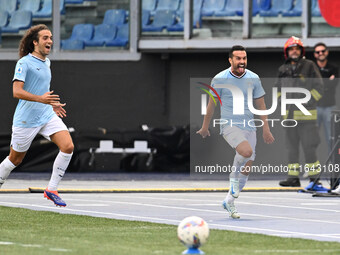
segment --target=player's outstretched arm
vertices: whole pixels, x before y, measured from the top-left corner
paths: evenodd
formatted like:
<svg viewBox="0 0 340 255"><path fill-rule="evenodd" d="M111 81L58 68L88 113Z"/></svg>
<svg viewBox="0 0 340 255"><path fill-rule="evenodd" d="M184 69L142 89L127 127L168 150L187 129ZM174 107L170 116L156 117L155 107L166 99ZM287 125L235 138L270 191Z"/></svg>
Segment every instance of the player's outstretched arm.
<svg viewBox="0 0 340 255"><path fill-rule="evenodd" d="M275 140L270 130L267 119L267 115L261 115L260 117L264 124L263 125L263 137L264 141L266 144L270 144L274 142ZM255 103L258 110L266 110L266 106L265 104L264 97L260 97L262 98L255 99Z"/></svg>
<svg viewBox="0 0 340 255"><path fill-rule="evenodd" d="M45 94L41 95L36 95L28 92L23 88L24 86L24 82L20 81L14 81L13 84L13 97L16 98L31 101L43 103L45 104L56 105L60 104L60 100L59 95L53 94L53 91L46 92Z"/></svg>
<svg viewBox="0 0 340 255"><path fill-rule="evenodd" d="M207 108L207 112L205 116L204 117L203 124L200 130L199 129L196 133L201 135L203 139L204 138L207 138L205 137L210 136L209 128L210 122L213 116L215 108L215 105L212 99L213 98L210 98L208 104Z"/></svg>

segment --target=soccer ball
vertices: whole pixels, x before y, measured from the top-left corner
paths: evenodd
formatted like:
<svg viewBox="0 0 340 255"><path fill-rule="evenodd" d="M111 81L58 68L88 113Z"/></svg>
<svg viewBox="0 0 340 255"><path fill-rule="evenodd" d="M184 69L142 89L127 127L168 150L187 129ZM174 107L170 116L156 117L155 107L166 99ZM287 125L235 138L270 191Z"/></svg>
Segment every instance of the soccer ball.
<svg viewBox="0 0 340 255"><path fill-rule="evenodd" d="M206 242L209 235L209 229L208 224L201 218L196 216L192 216L186 218L181 221L178 227L177 232L179 240L186 246L189 248L197 248L204 244Z"/></svg>

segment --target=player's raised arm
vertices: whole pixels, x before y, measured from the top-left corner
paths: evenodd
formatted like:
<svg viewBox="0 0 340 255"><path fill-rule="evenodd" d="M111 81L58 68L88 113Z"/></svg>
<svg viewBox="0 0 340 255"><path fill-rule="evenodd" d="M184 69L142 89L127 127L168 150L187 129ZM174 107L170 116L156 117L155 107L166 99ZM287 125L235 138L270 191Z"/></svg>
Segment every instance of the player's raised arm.
<svg viewBox="0 0 340 255"><path fill-rule="evenodd" d="M212 98L209 98L209 100L207 108L207 112L205 116L204 117L203 123L201 129L196 132L196 133L201 135L203 139L204 138L207 138L205 137L210 136L209 127L210 123L214 113L215 107L216 107L214 103Z"/></svg>

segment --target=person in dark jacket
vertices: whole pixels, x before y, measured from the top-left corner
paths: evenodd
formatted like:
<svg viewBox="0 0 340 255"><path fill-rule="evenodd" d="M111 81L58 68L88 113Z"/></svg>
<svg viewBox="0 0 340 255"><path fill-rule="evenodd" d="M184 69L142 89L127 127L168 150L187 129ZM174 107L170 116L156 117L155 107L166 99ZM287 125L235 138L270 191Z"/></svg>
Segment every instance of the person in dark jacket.
<svg viewBox="0 0 340 255"><path fill-rule="evenodd" d="M280 66L278 73L278 78L276 84L280 92L282 87L290 87L303 88L309 90L311 95L311 99L303 105L312 115L305 115L295 104L288 104L286 114L283 118L298 124L294 127L285 128L286 134L286 143L288 151L288 179L279 182L280 186L286 186L297 187L301 186L299 178L300 172L307 172L310 179L310 184L305 188L310 190L316 180L321 169L321 165L317 158L316 151L320 141L317 125L317 102L322 98L323 90L323 84L320 72L314 62L304 58L305 50L303 44L299 38L293 36L284 44L284 53L286 60L284 64ZM299 165L299 147L301 143L303 149L306 163L303 165ZM301 98L301 93L286 94L288 99Z"/></svg>
<svg viewBox="0 0 340 255"><path fill-rule="evenodd" d="M338 83L339 74L337 66L332 63L329 63L328 59L329 51L327 47L324 43L320 42L314 46L314 56L316 60L316 64L320 72L323 79L324 85L324 94L322 98L318 101L317 108L317 113L318 125L320 128L323 124L326 139L328 146L328 152L332 151L331 150L331 113L335 108L336 103L335 98L336 87Z"/></svg>

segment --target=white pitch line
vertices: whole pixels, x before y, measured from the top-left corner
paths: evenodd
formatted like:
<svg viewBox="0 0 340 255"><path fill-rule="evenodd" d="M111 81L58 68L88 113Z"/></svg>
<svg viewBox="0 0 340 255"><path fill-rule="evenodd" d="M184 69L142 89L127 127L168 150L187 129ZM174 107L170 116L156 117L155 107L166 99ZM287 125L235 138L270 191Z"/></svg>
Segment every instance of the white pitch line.
<svg viewBox="0 0 340 255"><path fill-rule="evenodd" d="M211 201L211 199L203 199L208 196L211 197L222 198L222 200L225 196L225 192L221 195L217 195L216 193L212 194L213 193L204 193L204 195L202 195L202 199L180 198L173 198L161 197L161 195L165 195L163 193L159 193L158 192L157 197L147 196L133 196L133 198L150 199L166 200L173 201L198 201L202 202L207 201ZM271 197L267 195L270 195L266 192L261 192L261 196L257 197L258 196L246 196L250 194L248 192L246 193L241 193L240 198L243 199L250 199L252 200L257 199L261 200L265 199L270 200L276 200L279 198L277 197ZM295 201L306 201L306 198L288 198L281 197L278 199L282 200ZM198 193L182 193L181 196L193 196L197 197ZM324 198L322 198L323 203L324 202L333 202L334 204L334 199L332 200L324 200ZM311 202L316 200L320 202L319 198L314 198L310 197ZM118 196L120 197L124 197L123 193ZM125 195L126 198L130 198L132 197L126 196ZM280 193L282 197L282 192L280 192ZM153 193L153 196L157 195ZM313 203L310 204L313 205ZM286 192L285 195L287 194Z"/></svg>
<svg viewBox="0 0 340 255"><path fill-rule="evenodd" d="M211 226L221 227L221 226L233 229L251 230L256 231L263 231L288 234L293 234L301 236L326 237L340 240L340 237L337 237L325 235L315 234L299 232L287 231L260 228L246 227L229 225L208 223ZM70 211L75 212L88 213L102 215L111 215L130 218L137 219L139 220L144 219L156 221L161 221L172 222L177 224L181 221L179 220L167 219L162 218L150 217L131 215L114 213L100 212L95 211L83 210L64 208L60 208L59 212L62 211ZM52 209L51 207L37 205L18 203L10 203L0 202L2 204L8 204L20 206L36 206L36 207ZM209 211L219 213L224 213L225 215L225 212L213 211L209 210L205 210L186 208L178 208L181 209L200 211Z"/></svg>
<svg viewBox="0 0 340 255"><path fill-rule="evenodd" d="M72 204L72 206L76 206L83 207L81 206L92 207L100 207L111 206L108 204Z"/></svg>
<svg viewBox="0 0 340 255"><path fill-rule="evenodd" d="M300 209L304 210L315 211L320 211L333 212L337 213L340 212L340 210L326 209L320 208L300 207L288 205L283 205L267 204L250 202L246 202L238 201L239 204L250 204L254 205L275 207L284 208ZM202 200L186 199L178 199L172 198L166 199L168 198L163 198L163 200L172 201L189 201L193 202L194 201L198 201L203 202ZM139 197L134 196L131 198L136 199L134 198L151 199L157 199L159 198L154 198L146 196L146 197L141 196ZM209 202L214 202L218 203L221 201L213 201L209 200ZM314 205L312 202L310 205ZM208 205L206 204L201 204L203 205ZM194 205L196 205L195 204L191 204ZM200 204L196 204L198 205L200 205ZM127 197L130 198L132 197Z"/></svg>
<svg viewBox="0 0 340 255"><path fill-rule="evenodd" d="M91 213L103 215L110 215L124 217L128 217L136 219L142 219L140 218L148 219L166 221L177 223L181 222L179 221L181 220L173 220L160 218L152 217L139 216L123 214L115 213L102 212L86 210L75 209L65 208L59 208L50 206L46 206L31 204L18 203L8 202L0 202L0 204L9 205L9 206L13 205L20 206L29 206L48 209L52 209L53 212L68 211L74 212Z"/></svg>
<svg viewBox="0 0 340 255"><path fill-rule="evenodd" d="M119 204L135 205L142 206L155 207L160 208L173 209L186 210L203 212L216 213L221 213L226 214L225 210L221 211L211 210L207 209L195 208L182 207L176 206L170 206L155 204L149 204L132 202L112 201L105 201L110 203ZM296 221L305 221L310 222L336 224L340 224L340 222L330 221L320 220L308 219L300 218L296 218L280 216L271 216L255 214L248 214L242 213L243 215L247 215L249 216L267 218L280 219ZM67 200L86 201L93 202L93 200L81 199L69 199ZM102 202L104 201L96 200L98 202Z"/></svg>
<svg viewBox="0 0 340 255"><path fill-rule="evenodd" d="M301 205L305 205L320 206L329 205L333 206L340 205L339 203L301 203Z"/></svg>
<svg viewBox="0 0 340 255"><path fill-rule="evenodd" d="M26 244L11 242L6 242L0 241L0 245L16 245L27 248L41 248L45 247L44 245L36 244ZM73 251L69 249L57 248L49 248L50 251L57 251L66 252L70 252Z"/></svg>
<svg viewBox="0 0 340 255"><path fill-rule="evenodd" d="M12 245L15 243L11 242L6 242L0 241L0 245Z"/></svg>
<svg viewBox="0 0 340 255"><path fill-rule="evenodd" d="M299 232L291 231L278 230L272 229L260 228L246 227L230 225L217 224L213 224L209 223L209 226L226 226L229 228L239 229L246 230L262 231L279 233L295 235L303 236L307 236L322 237L335 238L340 240L340 237L336 237L325 234L316 234Z"/></svg>
<svg viewBox="0 0 340 255"><path fill-rule="evenodd" d="M239 204L253 205L258 206L264 206L273 207L284 208L297 209L313 211L319 211L332 212L339 213L340 211L340 210L326 209L318 208L302 207L286 205L280 205L268 204L260 203L246 202L238 201Z"/></svg>
<svg viewBox="0 0 340 255"><path fill-rule="evenodd" d="M170 206L149 204L144 203L128 202L118 201L114 201L108 200L110 201L83 199L74 199L70 198L67 200L74 201L85 201L89 202L108 203L124 204L131 205L135 205L153 207L163 208L170 209L191 210L194 211L202 211L212 213L226 213L223 211L224 212L219 211L204 209L189 208L185 207ZM299 218L286 217L280 216L271 216L255 214L251 214L243 213L243 215L245 215L255 217L268 218L288 220L297 221L305 221L310 222L336 224L340 224L340 222L329 221ZM336 210L320 209L316 208L312 208L298 207L278 205L268 204L260 204L256 203L244 202L239 201L238 203L243 204L249 204L261 206L279 207L281 207L293 209L299 208L297 209L302 209L318 211L335 212L340 212L340 211ZM52 208L50 207L45 207L48 208Z"/></svg>
<svg viewBox="0 0 340 255"><path fill-rule="evenodd" d="M240 198L245 199L249 199L274 200L281 199L279 200L298 201L306 201L306 198L281 197L284 195L284 196L288 196L295 195L293 196L300 195L308 195L308 200L312 201L335 202L335 200L339 201L336 197L329 199L327 199L319 197L315 197L309 196L312 194L306 193L308 194L289 192L276 192L278 196L274 196L273 192L241 192L240 197ZM207 193L203 196L210 197L221 197L215 193ZM189 196L189 193L185 194ZM227 193L222 193L225 194Z"/></svg>
<svg viewBox="0 0 340 255"><path fill-rule="evenodd" d="M58 248L49 248L50 251L63 252L70 252L73 250Z"/></svg>

